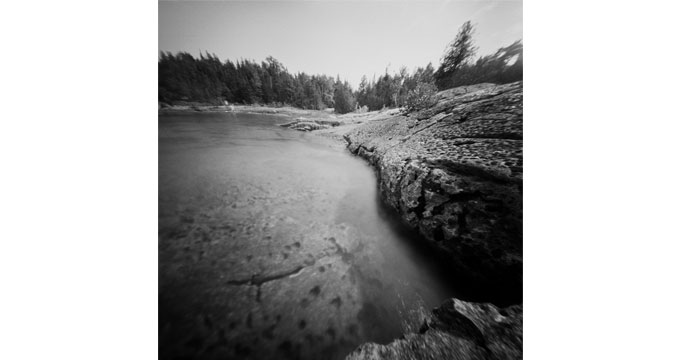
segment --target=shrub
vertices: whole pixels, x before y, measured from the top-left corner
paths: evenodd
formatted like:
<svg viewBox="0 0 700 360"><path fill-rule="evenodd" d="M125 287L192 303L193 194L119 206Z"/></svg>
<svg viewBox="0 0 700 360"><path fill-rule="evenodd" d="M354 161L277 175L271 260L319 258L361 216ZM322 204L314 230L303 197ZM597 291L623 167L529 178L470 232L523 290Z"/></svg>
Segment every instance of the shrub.
<svg viewBox="0 0 700 360"><path fill-rule="evenodd" d="M433 84L423 82L419 82L415 89L410 91L407 98L406 103L406 107L408 111L416 111L424 109L434 105L437 101L436 95L437 93L437 87Z"/></svg>

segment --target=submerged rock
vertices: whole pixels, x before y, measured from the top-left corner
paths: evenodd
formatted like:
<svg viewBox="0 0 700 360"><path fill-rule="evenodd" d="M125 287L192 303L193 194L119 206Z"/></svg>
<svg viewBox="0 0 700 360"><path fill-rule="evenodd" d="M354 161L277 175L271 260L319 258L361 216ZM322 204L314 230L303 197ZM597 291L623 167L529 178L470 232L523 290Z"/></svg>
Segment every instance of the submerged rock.
<svg viewBox="0 0 700 360"><path fill-rule="evenodd" d="M412 359L472 359L476 360L487 359L522 359L522 305L517 305L502 309L490 304L464 302L456 299L450 299L434 310L425 322L418 333L405 334L403 338L386 345L371 343L364 344L347 356L345 360Z"/></svg>
<svg viewBox="0 0 700 360"><path fill-rule="evenodd" d="M436 105L420 111L365 123L344 136L350 151L368 160L377 170L382 200L398 212L405 223L414 229L453 266L474 294L473 300L509 304L522 303L522 209L523 133L522 82L501 85L486 84L456 88L439 93Z"/></svg>

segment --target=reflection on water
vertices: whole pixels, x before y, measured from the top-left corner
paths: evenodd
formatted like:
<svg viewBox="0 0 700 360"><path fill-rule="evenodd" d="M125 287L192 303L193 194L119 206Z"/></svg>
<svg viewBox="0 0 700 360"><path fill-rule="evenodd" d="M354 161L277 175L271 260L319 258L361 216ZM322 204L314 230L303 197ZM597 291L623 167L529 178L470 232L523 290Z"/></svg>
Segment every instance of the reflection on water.
<svg viewBox="0 0 700 360"><path fill-rule="evenodd" d="M275 126L288 120L284 117L240 114L178 114L159 117L159 351L163 358L188 357L211 358L229 357L261 359L294 358L341 358L364 341L385 343L401 335L402 314L422 306L430 308L455 293L438 278L436 265L428 260L423 251L414 247L410 234L403 231L378 200L375 175L368 165L329 140Z"/></svg>

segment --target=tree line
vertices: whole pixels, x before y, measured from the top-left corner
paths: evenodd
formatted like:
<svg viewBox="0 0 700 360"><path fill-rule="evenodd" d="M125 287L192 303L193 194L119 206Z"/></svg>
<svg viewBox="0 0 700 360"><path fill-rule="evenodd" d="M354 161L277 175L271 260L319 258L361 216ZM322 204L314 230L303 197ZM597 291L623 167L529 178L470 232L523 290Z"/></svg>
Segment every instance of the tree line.
<svg viewBox="0 0 700 360"><path fill-rule="evenodd" d="M336 87L349 87L349 85L331 77L323 75L309 75L305 73L291 74L276 58L270 57L260 63L248 60L233 61L227 60L223 62L215 55L207 53L195 57L185 51L174 54L167 52L160 52L158 67L159 71L159 101L169 103L180 101L218 102L228 101L232 103L280 105L284 104L306 109L323 109L334 105L334 95Z"/></svg>
<svg viewBox="0 0 700 360"><path fill-rule="evenodd" d="M196 57L186 52L160 52L158 65L159 77L159 101L170 104L180 101L212 102L219 103L265 104L275 106L289 105L305 109L317 109L334 108L337 113L345 113L357 110L376 110L384 108L421 106L437 91L459 86L486 82L505 83L522 80L522 42L518 41L492 54L473 60L477 49L473 42L473 25L468 21L460 29L456 37L448 46L436 71L431 63L410 73L404 65L397 73L389 74L388 69L381 75L370 80L364 75L356 91L347 82L325 75L310 75L303 72L292 74L276 59L270 56L260 63L245 59L234 62L227 60L222 62L218 57L207 52Z"/></svg>

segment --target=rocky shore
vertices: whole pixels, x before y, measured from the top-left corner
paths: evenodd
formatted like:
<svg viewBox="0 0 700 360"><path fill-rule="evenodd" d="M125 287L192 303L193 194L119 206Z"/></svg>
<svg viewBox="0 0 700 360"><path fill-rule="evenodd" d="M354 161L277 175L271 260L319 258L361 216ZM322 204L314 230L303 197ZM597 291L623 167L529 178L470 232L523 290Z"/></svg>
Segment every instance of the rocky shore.
<svg viewBox="0 0 700 360"><path fill-rule="evenodd" d="M420 233L422 237L464 280L471 293L470 300L485 303L468 303L453 299L435 310L419 333L409 335L388 345L365 344L349 355L347 359L419 359L428 358L515 359L522 358L522 304L500 310L489 303L509 305L522 303L522 254L523 94L522 81L504 85L483 84L452 89L439 93L437 104L421 111L376 119L344 131L344 138L350 151L371 163L377 171L382 200L398 212L403 222Z"/></svg>
<svg viewBox="0 0 700 360"><path fill-rule="evenodd" d="M396 211L406 225L415 230L434 253L453 269L469 292L470 303L451 298L436 309L425 319L412 319L424 322L421 327L386 345L364 344L348 355L348 359L522 359L522 279L523 83L518 82L504 85L483 84L456 88L438 93L435 106L405 114L396 109L362 113L336 115L329 111L321 111L253 106L236 106L234 111L283 115L293 119L282 126L344 141L350 152L367 160L376 169L381 200Z"/></svg>
<svg viewBox="0 0 700 360"><path fill-rule="evenodd" d="M283 124L278 125L284 127L288 127L295 130L304 131L310 131L322 129L326 129L341 125L340 121L334 120L316 120L308 119L301 117L293 121Z"/></svg>
<svg viewBox="0 0 700 360"><path fill-rule="evenodd" d="M474 289L474 298L503 304L513 304L522 302L522 125L522 82L497 86L460 87L440 93L437 105L421 111L368 122L344 135L350 151L368 160L377 170L382 200L399 213L404 223L418 231L465 279L465 283Z"/></svg>

